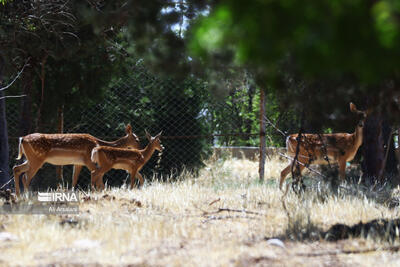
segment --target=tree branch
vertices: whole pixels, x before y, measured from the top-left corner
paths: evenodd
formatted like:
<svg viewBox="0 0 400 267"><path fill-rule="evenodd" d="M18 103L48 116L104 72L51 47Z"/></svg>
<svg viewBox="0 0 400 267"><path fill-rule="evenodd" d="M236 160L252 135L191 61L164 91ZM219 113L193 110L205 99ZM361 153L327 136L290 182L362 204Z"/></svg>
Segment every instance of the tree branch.
<svg viewBox="0 0 400 267"><path fill-rule="evenodd" d="M28 64L28 60L29 62L30 58L28 58L23 67L18 73L16 77L15 77L11 83L4 87L0 88L0 92L1 91L5 90L12 86L14 82L18 79L23 72L25 68Z"/></svg>
<svg viewBox="0 0 400 267"><path fill-rule="evenodd" d="M264 115L264 119L266 120L268 124L272 126L275 130L285 137L288 136L273 123L272 122L266 115Z"/></svg>
<svg viewBox="0 0 400 267"><path fill-rule="evenodd" d="M14 96L6 96L0 97L0 100L8 98L18 98L25 97L28 95L18 95Z"/></svg>
<svg viewBox="0 0 400 267"><path fill-rule="evenodd" d="M303 163L302 163L296 159L288 156L282 153L278 152L279 155L288 159L293 160L291 161L296 161L296 163L301 165L305 167L307 169L314 173L315 173L324 178L328 178L326 176L316 170L311 168L307 165Z"/></svg>

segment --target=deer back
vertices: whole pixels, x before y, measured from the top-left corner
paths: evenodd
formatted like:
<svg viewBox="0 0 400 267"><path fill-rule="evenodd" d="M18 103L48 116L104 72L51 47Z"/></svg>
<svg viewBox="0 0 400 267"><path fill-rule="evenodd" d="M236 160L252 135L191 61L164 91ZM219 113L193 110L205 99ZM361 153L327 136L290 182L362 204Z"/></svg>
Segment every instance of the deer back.
<svg viewBox="0 0 400 267"><path fill-rule="evenodd" d="M120 148L103 146L99 146L92 150L91 159L94 162L100 165L100 166L105 163L110 164L115 164L121 161L131 161L132 163L136 163L140 164L143 163L144 159L142 154L140 150L134 149Z"/></svg>
<svg viewBox="0 0 400 267"><path fill-rule="evenodd" d="M97 144L96 138L88 134L47 134L35 133L23 137L21 141L25 151L27 150L31 150L31 152L37 156L46 156L50 151L55 150L74 150L91 151Z"/></svg>
<svg viewBox="0 0 400 267"><path fill-rule="evenodd" d="M347 161L352 159L357 151L359 146L356 141L355 134L341 133L337 133L333 134L302 134L300 141L298 138L298 134L292 134L287 139L286 145L289 156L296 156L297 146L299 150L297 155L300 155L299 160L303 160L307 159L309 163L327 163L326 158L327 156L330 161L336 162L342 157L346 157ZM298 141L301 143L298 145Z"/></svg>

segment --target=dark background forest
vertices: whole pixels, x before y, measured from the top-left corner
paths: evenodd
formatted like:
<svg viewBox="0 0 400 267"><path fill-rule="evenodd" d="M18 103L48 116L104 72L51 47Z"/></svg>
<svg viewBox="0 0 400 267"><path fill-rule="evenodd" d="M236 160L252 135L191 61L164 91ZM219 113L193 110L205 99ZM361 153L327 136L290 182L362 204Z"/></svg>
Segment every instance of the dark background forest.
<svg viewBox="0 0 400 267"><path fill-rule="evenodd" d="M365 180L376 179L384 169L394 183L398 183L397 162L393 154L400 115L399 65L400 53L400 5L395 1L309 1L305 4L299 1L246 1L240 0L218 1L183 0L157 1L22 1L0 0L0 79L4 88L0 93L0 170L0 180L3 185L9 180L18 137L34 132L60 132L60 120L64 118L64 132L87 132L107 140L115 139L122 135L125 124L131 123L136 133L143 138L145 128L154 134L163 130L166 151L159 164L155 158L150 166L158 165L158 171L167 174L187 168L196 170L210 153L212 145L258 146L260 91L266 94L266 116L271 123L266 130L268 146L284 146L285 137L275 129L281 129L284 135L295 132L353 132L357 120L348 109L349 102L355 102L360 109L371 110L364 132L366 142L360 150L358 160L363 162L362 167ZM385 157L386 149L390 150L387 163Z"/></svg>

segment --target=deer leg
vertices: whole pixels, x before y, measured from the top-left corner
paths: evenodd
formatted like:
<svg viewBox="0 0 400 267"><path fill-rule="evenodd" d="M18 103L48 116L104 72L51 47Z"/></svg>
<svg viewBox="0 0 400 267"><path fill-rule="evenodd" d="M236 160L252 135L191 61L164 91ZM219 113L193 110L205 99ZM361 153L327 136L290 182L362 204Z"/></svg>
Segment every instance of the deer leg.
<svg viewBox="0 0 400 267"><path fill-rule="evenodd" d="M93 192L95 189L95 181L100 178L102 179L102 176L105 174L101 174L98 169L96 169L91 171L91 188Z"/></svg>
<svg viewBox="0 0 400 267"><path fill-rule="evenodd" d="M103 181L103 177L104 173L103 174L101 177L101 179L95 179L94 182L95 180L95 185L97 189L102 190L104 190L105 186ZM95 165L95 169L97 169L96 167ZM105 171L106 173L109 169L106 171Z"/></svg>
<svg viewBox="0 0 400 267"><path fill-rule="evenodd" d="M101 179L98 179L94 182L96 183L96 187L99 191L100 189L100 191L105 189L105 185L103 181L103 179L104 173L101 177Z"/></svg>
<svg viewBox="0 0 400 267"><path fill-rule="evenodd" d="M338 161L339 169L339 176L342 182L343 181L345 180L345 172L346 164L346 160L341 159Z"/></svg>
<svg viewBox="0 0 400 267"><path fill-rule="evenodd" d="M72 189L74 189L75 188L79 177L79 175L83 167L83 165L74 165L73 168L73 172Z"/></svg>
<svg viewBox="0 0 400 267"><path fill-rule="evenodd" d="M138 173L138 167L134 166L133 166L130 172L129 171L131 178L131 184L130 186L131 190L133 189L134 185L135 177L138 176L139 178L140 186L142 186L144 181L143 180L142 176Z"/></svg>
<svg viewBox="0 0 400 267"><path fill-rule="evenodd" d="M24 185L25 191L28 192L29 186L31 181L39 169L40 169L44 162L42 161L34 162L30 161L29 167L30 167L28 171L26 173L26 182Z"/></svg>
<svg viewBox="0 0 400 267"><path fill-rule="evenodd" d="M56 175L59 180L58 183L58 187L62 188L64 184L63 168L63 165L58 165L60 166L56 166Z"/></svg>
<svg viewBox="0 0 400 267"><path fill-rule="evenodd" d="M144 184L144 180L141 174L137 171L136 176L135 174L135 179L133 179L134 182L136 178L137 179L139 180L139 187L140 187ZM132 180L132 177L131 178Z"/></svg>
<svg viewBox="0 0 400 267"><path fill-rule="evenodd" d="M95 181L98 179L102 179L102 178L104 174L105 173L100 171L102 170L98 169L95 169L91 171L91 188L93 192L95 189Z"/></svg>
<svg viewBox="0 0 400 267"><path fill-rule="evenodd" d="M19 179L21 174L27 172L29 169L29 163L30 162L26 161L20 165L15 166L13 167L14 179L16 195L19 197L20 195L20 188ZM26 180L27 179L23 176L22 180L25 188Z"/></svg>
<svg viewBox="0 0 400 267"><path fill-rule="evenodd" d="M281 175L279 187L281 191L284 181L289 173L291 173L292 169L292 165L293 163L292 161L286 168L282 170ZM297 163L294 167L293 172L301 176L302 171L304 170L305 166L299 163ZM286 191L285 195L287 193L288 187L287 186ZM296 177L292 177L293 179Z"/></svg>
<svg viewBox="0 0 400 267"><path fill-rule="evenodd" d="M27 180L26 176L26 172L22 174L22 181L21 179L24 188L26 188L26 180Z"/></svg>
<svg viewBox="0 0 400 267"><path fill-rule="evenodd" d="M304 163L302 164L298 163L294 168L293 172L294 172L293 182L292 184L292 188L295 189L294 185L298 185L300 189L305 189L305 185L304 184L301 176L302 172L303 171L305 167Z"/></svg>
<svg viewBox="0 0 400 267"><path fill-rule="evenodd" d="M105 186L103 179L97 179L96 182L96 188L100 190L104 190Z"/></svg>
<svg viewBox="0 0 400 267"><path fill-rule="evenodd" d="M141 174L137 171L136 174L136 178L140 179L139 180L139 186L142 187L144 183L144 180Z"/></svg>
<svg viewBox="0 0 400 267"><path fill-rule="evenodd" d="M91 161L92 160L88 160L84 162L89 170L90 170L91 174L91 184L92 190L95 190L95 184L97 189L104 189L103 179L102 178L105 172L107 172L109 169L102 167L97 168L96 164ZM101 175L100 179L99 179L98 175ZM103 172L101 172L101 169L103 169Z"/></svg>
<svg viewBox="0 0 400 267"><path fill-rule="evenodd" d="M281 175L280 180L279 187L282 191L282 186L284 182L284 181L289 173L291 172L291 168L292 164L293 163L289 164L286 168L281 171Z"/></svg>
<svg viewBox="0 0 400 267"><path fill-rule="evenodd" d="M101 184L103 185L103 187L99 189L104 189L103 177L105 173L111 169L111 167L106 166L102 166L99 168L95 168L91 173L91 184L92 190L95 190L95 184L96 184L100 183L98 180L101 179Z"/></svg>

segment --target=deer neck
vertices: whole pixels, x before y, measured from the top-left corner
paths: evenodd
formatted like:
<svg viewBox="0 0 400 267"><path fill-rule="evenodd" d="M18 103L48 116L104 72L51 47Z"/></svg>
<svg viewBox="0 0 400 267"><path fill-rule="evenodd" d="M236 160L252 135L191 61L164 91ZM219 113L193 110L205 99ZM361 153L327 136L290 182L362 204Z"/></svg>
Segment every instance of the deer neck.
<svg viewBox="0 0 400 267"><path fill-rule="evenodd" d="M356 126L356 128L354 134L355 139L354 140L354 144L357 148L361 146L363 141L363 127Z"/></svg>
<svg viewBox="0 0 400 267"><path fill-rule="evenodd" d="M150 143L142 150L141 151L144 158L144 161L147 162L151 157L155 150L155 145L154 143Z"/></svg>
<svg viewBox="0 0 400 267"><path fill-rule="evenodd" d="M121 147L126 145L126 140L127 140L126 136L114 141L106 141L98 139L99 146L100 145L104 146L117 147Z"/></svg>

